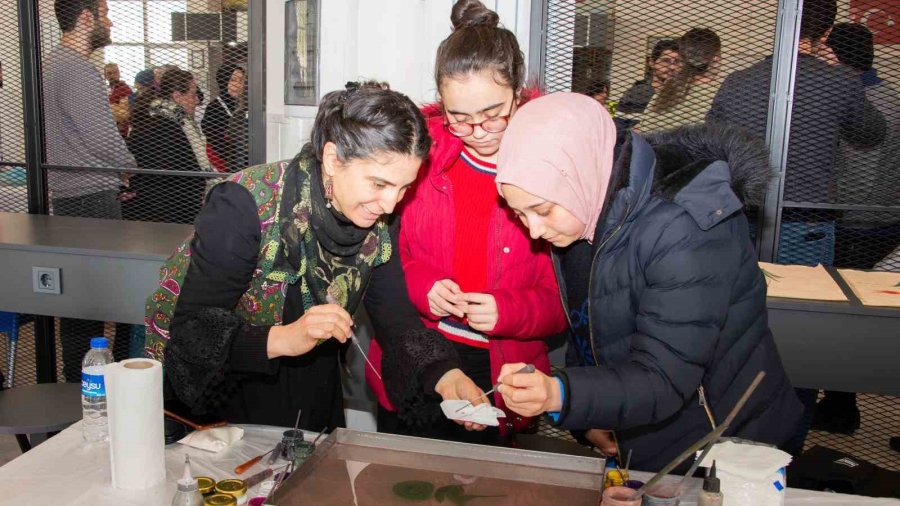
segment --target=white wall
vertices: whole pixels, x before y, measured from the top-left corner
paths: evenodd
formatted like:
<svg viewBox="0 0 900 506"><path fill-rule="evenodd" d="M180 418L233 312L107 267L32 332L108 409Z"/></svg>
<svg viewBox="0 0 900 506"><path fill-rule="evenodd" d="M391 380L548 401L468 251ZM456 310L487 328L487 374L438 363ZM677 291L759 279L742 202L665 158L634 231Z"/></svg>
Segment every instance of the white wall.
<svg viewBox="0 0 900 506"><path fill-rule="evenodd" d="M392 89L404 92L419 104L434 100L436 95L432 76L434 56L438 45L451 31L449 14L455 0L321 0L320 65L320 95L342 88L348 80L373 79L390 82ZM306 140L316 111L316 107L288 106L284 105L284 0L266 0L266 107L267 135L266 158L270 161L289 158L295 155ZM530 22L530 0L485 0L485 4L499 13L503 25L517 34L522 49L527 53Z"/></svg>

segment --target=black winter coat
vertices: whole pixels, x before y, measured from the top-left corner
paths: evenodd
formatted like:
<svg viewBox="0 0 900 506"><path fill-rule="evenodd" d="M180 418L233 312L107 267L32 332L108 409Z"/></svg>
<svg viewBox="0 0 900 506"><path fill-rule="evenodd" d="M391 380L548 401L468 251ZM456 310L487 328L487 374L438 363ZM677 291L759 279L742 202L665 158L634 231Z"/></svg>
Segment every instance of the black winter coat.
<svg viewBox="0 0 900 506"><path fill-rule="evenodd" d="M591 353L597 366L586 366L573 345L569 346L568 366L560 375L566 389L559 425L571 429L616 429L622 454L633 450L633 469L657 470L711 430L710 422L699 400L698 388L702 386L716 422L722 422L759 370L767 372L764 380L725 434L781 446L794 432L802 409L784 370L767 321L766 284L749 237L747 220L742 211L742 199L759 199L770 175L764 151L751 141L729 129L711 129L701 126L683 128L646 139L626 133L614 170L612 190L597 225L587 290ZM556 250L553 256L562 292L579 282L564 265L567 250Z"/></svg>
<svg viewBox="0 0 900 506"><path fill-rule="evenodd" d="M131 177L130 187L136 194L133 200L127 204L131 217L141 221L166 222L189 224L193 222L203 205L208 178L157 174L136 174ZM180 124L171 118L160 115L137 118L126 142L140 169L201 172L201 168L189 141Z"/></svg>

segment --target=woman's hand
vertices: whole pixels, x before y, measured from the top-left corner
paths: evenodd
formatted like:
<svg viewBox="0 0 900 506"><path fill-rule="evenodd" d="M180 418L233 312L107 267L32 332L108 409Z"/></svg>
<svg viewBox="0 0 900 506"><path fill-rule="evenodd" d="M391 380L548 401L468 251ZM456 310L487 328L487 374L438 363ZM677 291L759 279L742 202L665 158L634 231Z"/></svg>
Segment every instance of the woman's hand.
<svg viewBox="0 0 900 506"><path fill-rule="evenodd" d="M459 369L457 368L446 372L438 381L435 387L435 391L441 396L443 400L466 400L471 401L473 405L478 405L485 402L484 392L467 376ZM478 424L471 422L456 421L456 423L465 426L466 430L475 430L480 431L486 429L485 425Z"/></svg>
<svg viewBox="0 0 900 506"><path fill-rule="evenodd" d="M530 417L536 416L548 411L560 411L562 405L560 388L557 380L541 372L513 374L527 364L522 363L504 364L500 370L498 391L503 396L504 402L508 408L520 415Z"/></svg>
<svg viewBox="0 0 900 506"><path fill-rule="evenodd" d="M459 297L464 304L460 307L465 313L467 319L468 325L472 328L481 332L489 332L494 330L498 320L498 310L495 297L493 295L482 293L462 293Z"/></svg>
<svg viewBox="0 0 900 506"><path fill-rule="evenodd" d="M590 429L585 434L585 438L593 444L597 448L603 452L606 456L617 456L618 452L615 440L611 431L599 429Z"/></svg>
<svg viewBox="0 0 900 506"><path fill-rule="evenodd" d="M309 352L319 342L333 337L342 343L346 342L351 332L352 320L348 312L340 306L333 304L325 304L312 307L297 320L287 325L271 327L268 335L267 350L270 359L282 356L298 356Z"/></svg>
<svg viewBox="0 0 900 506"><path fill-rule="evenodd" d="M435 316L444 317L452 314L460 318L464 318L464 313L462 309L458 308L456 305L462 301L459 297L462 293L458 285L450 279L444 279L436 282L428 293L427 298L430 310Z"/></svg>

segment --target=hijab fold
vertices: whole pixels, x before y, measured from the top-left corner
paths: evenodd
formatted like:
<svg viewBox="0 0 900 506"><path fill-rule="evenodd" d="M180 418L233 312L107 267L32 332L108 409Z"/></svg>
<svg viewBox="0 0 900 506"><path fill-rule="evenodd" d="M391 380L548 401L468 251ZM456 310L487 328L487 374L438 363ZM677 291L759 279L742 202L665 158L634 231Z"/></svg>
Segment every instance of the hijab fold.
<svg viewBox="0 0 900 506"><path fill-rule="evenodd" d="M555 93L534 99L520 109L512 119L504 135L499 149L496 181L498 185L510 184L536 196L561 206L570 212L586 226L580 238L592 242L597 222L601 212L611 177L616 137L615 125L607 110L592 98L577 93Z"/></svg>

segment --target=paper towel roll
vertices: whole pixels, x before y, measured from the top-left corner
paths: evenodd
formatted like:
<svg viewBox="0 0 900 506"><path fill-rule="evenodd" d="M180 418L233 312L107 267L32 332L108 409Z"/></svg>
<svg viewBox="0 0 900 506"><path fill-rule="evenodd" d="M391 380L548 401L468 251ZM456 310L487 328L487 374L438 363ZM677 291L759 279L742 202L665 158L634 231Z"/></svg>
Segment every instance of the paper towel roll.
<svg viewBox="0 0 900 506"><path fill-rule="evenodd" d="M140 358L126 360L105 366L105 374L109 422L111 474L113 487L121 489L140 490L152 487L164 481L166 473L165 458L162 370L161 362Z"/></svg>

